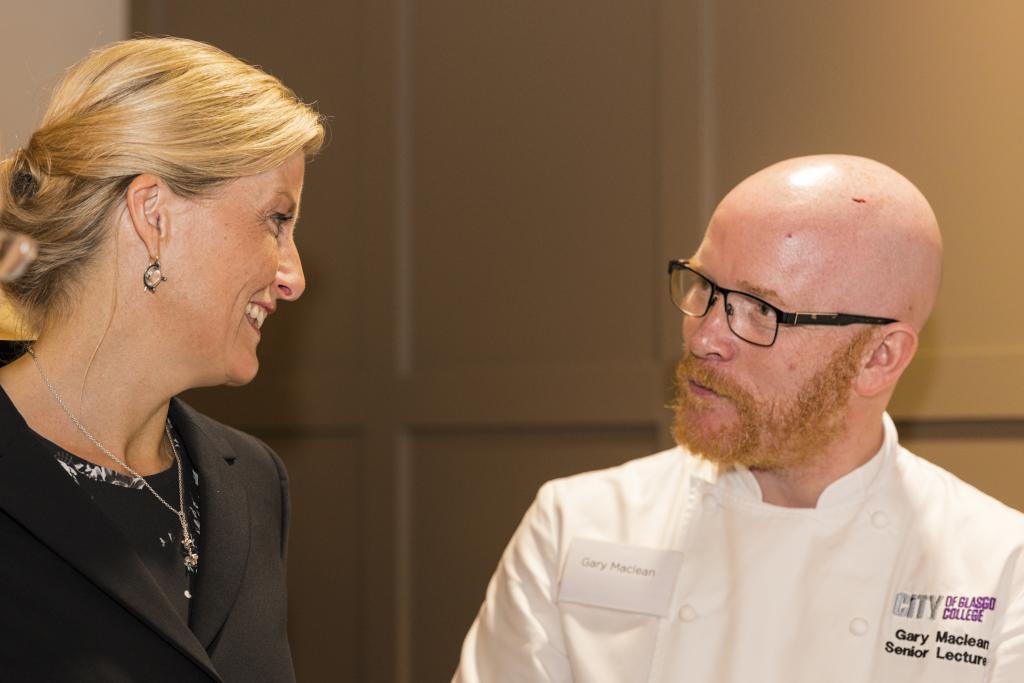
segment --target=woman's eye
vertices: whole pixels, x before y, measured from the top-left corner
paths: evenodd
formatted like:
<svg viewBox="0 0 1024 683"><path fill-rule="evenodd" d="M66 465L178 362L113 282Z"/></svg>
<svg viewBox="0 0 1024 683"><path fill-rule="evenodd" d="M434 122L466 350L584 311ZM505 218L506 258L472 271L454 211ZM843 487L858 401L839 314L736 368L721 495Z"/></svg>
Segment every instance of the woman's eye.
<svg viewBox="0 0 1024 683"><path fill-rule="evenodd" d="M275 232L278 236L283 232L284 226L290 222L294 218L294 214L275 213L270 216L275 226Z"/></svg>

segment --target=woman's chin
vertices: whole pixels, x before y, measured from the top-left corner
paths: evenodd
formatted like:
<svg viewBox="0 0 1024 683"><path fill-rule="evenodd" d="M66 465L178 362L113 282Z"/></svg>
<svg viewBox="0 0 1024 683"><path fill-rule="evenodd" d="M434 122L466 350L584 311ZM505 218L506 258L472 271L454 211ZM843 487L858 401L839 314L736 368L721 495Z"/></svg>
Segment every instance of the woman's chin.
<svg viewBox="0 0 1024 683"><path fill-rule="evenodd" d="M249 362L230 368L226 374L224 385L229 386L243 386L249 384L257 375L259 367L259 363L254 354L252 358Z"/></svg>

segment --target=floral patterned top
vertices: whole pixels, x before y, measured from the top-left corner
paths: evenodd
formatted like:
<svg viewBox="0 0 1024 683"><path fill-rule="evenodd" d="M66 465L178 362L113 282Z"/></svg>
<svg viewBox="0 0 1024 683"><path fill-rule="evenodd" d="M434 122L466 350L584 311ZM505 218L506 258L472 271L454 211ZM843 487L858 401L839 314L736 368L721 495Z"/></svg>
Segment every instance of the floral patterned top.
<svg viewBox="0 0 1024 683"><path fill-rule="evenodd" d="M141 480L85 460L43 439L60 465L100 508L124 537L112 543L110 552L115 554L120 543L127 542L141 559L169 600L187 623L197 570L185 568L181 526L178 518L154 497ZM184 447L172 425L171 434L182 462L185 503L192 536L198 546L200 537L199 473L192 464ZM173 465L164 471L145 477L146 482L177 510L179 499L177 466Z"/></svg>

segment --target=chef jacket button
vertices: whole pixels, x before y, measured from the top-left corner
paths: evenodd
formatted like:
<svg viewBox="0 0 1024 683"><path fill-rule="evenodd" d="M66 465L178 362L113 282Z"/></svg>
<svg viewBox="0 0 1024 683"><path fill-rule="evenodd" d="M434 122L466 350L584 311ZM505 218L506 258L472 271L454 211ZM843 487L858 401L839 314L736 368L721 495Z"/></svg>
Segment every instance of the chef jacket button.
<svg viewBox="0 0 1024 683"><path fill-rule="evenodd" d="M698 617L696 610L690 605L688 604L683 606L679 610L679 619L685 622L692 622Z"/></svg>
<svg viewBox="0 0 1024 683"><path fill-rule="evenodd" d="M717 499L712 493L707 493L702 498L702 505L706 513L713 513L717 511L719 504Z"/></svg>
<svg viewBox="0 0 1024 683"><path fill-rule="evenodd" d="M849 625L849 629L852 634L858 636L864 636L868 631L869 627L867 621L862 618L858 617L853 619L852 619Z"/></svg>
<svg viewBox="0 0 1024 683"><path fill-rule="evenodd" d="M882 511L875 511L871 516L871 522L873 526L879 529L883 528L887 526L889 522L888 516Z"/></svg>

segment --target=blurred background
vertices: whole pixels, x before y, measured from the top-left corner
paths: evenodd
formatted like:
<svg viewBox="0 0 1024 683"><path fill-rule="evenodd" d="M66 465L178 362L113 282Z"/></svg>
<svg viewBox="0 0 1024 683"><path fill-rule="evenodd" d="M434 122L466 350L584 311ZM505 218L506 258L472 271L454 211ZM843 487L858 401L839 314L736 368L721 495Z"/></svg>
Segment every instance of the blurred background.
<svg viewBox="0 0 1024 683"><path fill-rule="evenodd" d="M680 349L680 317L667 298L666 261L690 255L716 202L737 181L773 161L808 153L843 152L878 158L911 178L931 200L944 231L947 259L943 293L920 352L891 407L907 446L1013 506L1024 509L1024 274L1024 226L1017 202L1024 182L1024 5L1019 2L744 0L461 0L294 0L288 5L267 0L35 0L29 3L1 1L0 148L5 156L29 136L61 71L93 47L137 33L178 35L209 41L279 77L331 118L331 144L309 169L299 239L309 284L301 303L282 307L265 329L259 377L248 388L195 391L187 398L202 410L266 440L283 456L291 473L294 511L290 557L290 629L299 680L417 683L447 681L500 553L540 484L549 478L619 463L670 446L670 377Z"/></svg>

